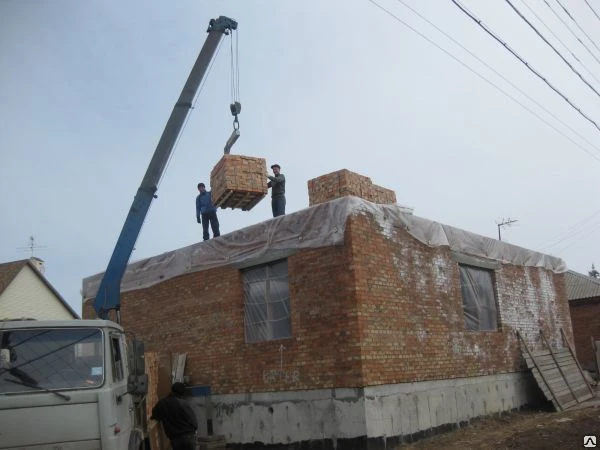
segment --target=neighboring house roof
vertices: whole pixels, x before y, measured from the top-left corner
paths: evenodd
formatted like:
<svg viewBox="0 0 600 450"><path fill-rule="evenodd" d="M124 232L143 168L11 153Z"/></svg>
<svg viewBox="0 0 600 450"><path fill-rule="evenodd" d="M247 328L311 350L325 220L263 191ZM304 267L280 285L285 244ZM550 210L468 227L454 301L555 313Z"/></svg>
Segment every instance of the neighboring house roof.
<svg viewBox="0 0 600 450"><path fill-rule="evenodd" d="M28 263L28 260L22 260L18 261L0 264L0 293L1 295L4 291L11 283L24 266Z"/></svg>
<svg viewBox="0 0 600 450"><path fill-rule="evenodd" d="M33 271L46 286L58 299L74 318L79 319L79 316L42 274L36 266L28 259L5 263L0 263L0 296L25 266L29 266Z"/></svg>
<svg viewBox="0 0 600 450"><path fill-rule="evenodd" d="M566 279L567 297L569 301L596 297L600 297L600 280L574 271L570 270L566 272Z"/></svg>

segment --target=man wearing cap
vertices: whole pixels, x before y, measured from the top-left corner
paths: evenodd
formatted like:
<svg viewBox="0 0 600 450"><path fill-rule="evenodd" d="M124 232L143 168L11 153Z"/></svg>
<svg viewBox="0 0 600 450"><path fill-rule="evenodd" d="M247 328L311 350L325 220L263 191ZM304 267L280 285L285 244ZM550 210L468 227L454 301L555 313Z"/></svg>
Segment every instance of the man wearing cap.
<svg viewBox="0 0 600 450"><path fill-rule="evenodd" d="M267 186L272 189L272 209L273 217L284 215L286 202L285 193L285 176L281 173L279 164L275 164L271 166L274 176L268 176L269 181Z"/></svg>
<svg viewBox="0 0 600 450"><path fill-rule="evenodd" d="M173 450L195 450L196 444L197 418L192 408L184 399L185 387L183 383L179 382L175 382L171 388L171 393L166 397L158 401L152 410L151 419L161 422L166 435L169 439Z"/></svg>

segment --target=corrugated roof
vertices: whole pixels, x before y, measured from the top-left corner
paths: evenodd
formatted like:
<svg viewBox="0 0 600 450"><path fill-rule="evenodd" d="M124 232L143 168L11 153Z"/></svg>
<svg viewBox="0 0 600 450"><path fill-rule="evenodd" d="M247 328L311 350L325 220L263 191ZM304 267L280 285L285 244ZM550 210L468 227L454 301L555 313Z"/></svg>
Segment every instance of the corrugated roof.
<svg viewBox="0 0 600 450"><path fill-rule="evenodd" d="M40 279L57 298L75 319L79 319L79 316L54 287L50 283L30 259L16 261L5 263L0 263L0 295L8 287L23 268L28 265Z"/></svg>
<svg viewBox="0 0 600 450"><path fill-rule="evenodd" d="M566 278L567 296L568 300L574 300L597 297L600 297L600 280L574 271L570 270L566 272Z"/></svg>

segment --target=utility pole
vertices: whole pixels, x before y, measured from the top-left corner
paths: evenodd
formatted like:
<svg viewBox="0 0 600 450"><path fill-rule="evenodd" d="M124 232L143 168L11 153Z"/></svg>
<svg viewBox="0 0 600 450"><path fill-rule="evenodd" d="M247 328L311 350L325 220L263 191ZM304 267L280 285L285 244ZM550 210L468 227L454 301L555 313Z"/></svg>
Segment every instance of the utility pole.
<svg viewBox="0 0 600 450"><path fill-rule="evenodd" d="M506 219L502 219L502 221L500 222L495 222L497 223L498 231L498 238L501 242L501 228L507 226L509 226L514 223L518 221L519 220L515 220L508 218Z"/></svg>

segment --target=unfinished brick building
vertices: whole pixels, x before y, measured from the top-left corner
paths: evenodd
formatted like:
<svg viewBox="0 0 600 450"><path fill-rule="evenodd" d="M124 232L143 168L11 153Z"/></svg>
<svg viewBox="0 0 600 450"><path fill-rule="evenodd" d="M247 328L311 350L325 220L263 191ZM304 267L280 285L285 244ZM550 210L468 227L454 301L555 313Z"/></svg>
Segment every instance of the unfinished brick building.
<svg viewBox="0 0 600 450"><path fill-rule="evenodd" d="M515 330L519 330L533 349L539 342L540 328L551 342L561 341L560 327L573 339L564 281L564 263L558 259L418 217L397 204L394 193L374 185L349 171L339 171L309 182L311 207L130 265L123 281L122 307L123 325L146 342L146 348L164 355L161 362L168 365L170 353L187 353L186 373L191 384L211 387L213 433L225 435L228 444L279 444L307 442L315 446L364 448L382 446L440 427L451 427L481 415L517 408L537 398L538 390L524 366ZM94 296L101 275L84 279L84 300ZM83 307L86 318L94 315L89 299ZM380 204L359 198L377 194Z"/></svg>

